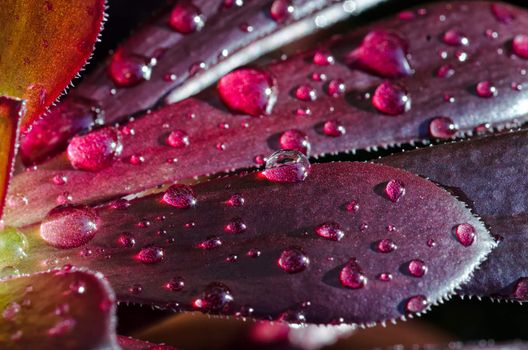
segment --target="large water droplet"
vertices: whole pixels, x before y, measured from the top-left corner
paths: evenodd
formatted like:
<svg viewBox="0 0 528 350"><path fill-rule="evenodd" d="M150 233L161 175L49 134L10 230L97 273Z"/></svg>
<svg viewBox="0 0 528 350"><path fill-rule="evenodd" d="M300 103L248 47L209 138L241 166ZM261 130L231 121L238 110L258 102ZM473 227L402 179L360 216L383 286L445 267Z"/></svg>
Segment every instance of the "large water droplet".
<svg viewBox="0 0 528 350"><path fill-rule="evenodd" d="M277 262L280 268L286 272L291 274L296 273L302 272L309 266L310 262L309 258L305 254L300 248L294 247L290 247L282 252Z"/></svg>
<svg viewBox="0 0 528 350"><path fill-rule="evenodd" d="M465 223L464 224L460 224L455 227L455 234L458 240L462 245L466 247L471 246L474 242L476 238L476 233L475 229L472 225Z"/></svg>
<svg viewBox="0 0 528 350"><path fill-rule="evenodd" d="M113 82L120 87L128 87L136 85L145 80L149 80L151 75L151 67L145 63L143 59L126 54L122 49L118 49L112 56L109 67L109 74Z"/></svg>
<svg viewBox="0 0 528 350"><path fill-rule="evenodd" d="M178 2L173 8L170 15L168 25L173 29L178 32L184 34L188 34L200 30L204 25L204 18L201 14L201 10L190 2L184 1L186 2Z"/></svg>
<svg viewBox="0 0 528 350"><path fill-rule="evenodd" d="M291 17L291 15L294 11L294 7L291 0L274 0L270 8L270 15L276 22L281 23L285 21Z"/></svg>
<svg viewBox="0 0 528 350"><path fill-rule="evenodd" d="M396 33L380 30L368 33L360 46L347 56L348 61L353 67L357 67L368 71L380 76L388 78L394 78L411 75L412 71L411 67L406 57L408 48L408 43Z"/></svg>
<svg viewBox="0 0 528 350"><path fill-rule="evenodd" d="M430 136L435 138L442 139L447 139L451 138L456 135L457 131L458 131L458 127L451 118L447 117L435 117L430 121L429 128L429 132Z"/></svg>
<svg viewBox="0 0 528 350"><path fill-rule="evenodd" d="M295 150L304 154L308 155L311 147L310 143L306 134L301 131L295 129L291 129L284 132L280 135L279 140L280 147L285 150Z"/></svg>
<svg viewBox="0 0 528 350"><path fill-rule="evenodd" d="M392 179L386 184L385 188L385 192L387 196L391 201L395 203L399 201L402 196L404 195L406 190L404 185L401 181L396 179Z"/></svg>
<svg viewBox="0 0 528 350"><path fill-rule="evenodd" d="M72 166L77 169L92 171L99 171L111 165L117 156L121 153L122 147L119 133L114 127L105 128L80 136L75 136L70 142L67 149L67 156Z"/></svg>
<svg viewBox="0 0 528 350"><path fill-rule="evenodd" d="M193 301L193 306L197 309L203 310L212 313L228 313L234 300L233 296L229 288L225 285L219 282L213 282L206 286L204 291L201 296Z"/></svg>
<svg viewBox="0 0 528 350"><path fill-rule="evenodd" d="M153 264L161 262L164 258L164 251L162 248L154 246L146 246L141 249L138 254L136 254L135 258L139 261L145 264Z"/></svg>
<svg viewBox="0 0 528 350"><path fill-rule="evenodd" d="M320 225L315 228L315 233L319 236L323 238L336 241L340 241L344 236L344 232L339 224L335 222L328 222Z"/></svg>
<svg viewBox="0 0 528 350"><path fill-rule="evenodd" d="M196 205L197 201L195 194L192 188L186 185L180 184L176 184L169 187L164 194L162 198L163 202L177 208L183 209L187 209L192 207Z"/></svg>
<svg viewBox="0 0 528 350"><path fill-rule="evenodd" d="M190 142L189 143L189 138L186 132L182 130L173 130L168 136L166 141L169 146L176 148L184 148L188 146Z"/></svg>
<svg viewBox="0 0 528 350"><path fill-rule="evenodd" d="M11 227L5 227L0 233L0 269L9 266L16 266L20 261L26 257L26 250L28 246L27 240L24 234Z"/></svg>
<svg viewBox="0 0 528 350"><path fill-rule="evenodd" d="M274 81L268 73L255 69L245 68L241 68L230 73L221 78L217 88L221 98L227 107L233 111L255 116L259 116L265 114L270 114L276 101L277 95L276 86Z"/></svg>
<svg viewBox="0 0 528 350"><path fill-rule="evenodd" d="M417 295L409 298L405 304L405 311L408 313L418 313L424 311L428 305L428 301L426 297L422 295Z"/></svg>
<svg viewBox="0 0 528 350"><path fill-rule="evenodd" d="M94 237L97 231L98 221L99 218L94 209L83 206L65 206L52 209L43 220L40 226L40 236L49 244L58 248L74 248L84 245Z"/></svg>
<svg viewBox="0 0 528 350"><path fill-rule="evenodd" d="M310 172L311 167L308 158L300 152L292 150L279 150L271 155L266 162L266 169L260 173L266 178L271 181L276 182L292 183L304 181Z"/></svg>
<svg viewBox="0 0 528 350"><path fill-rule="evenodd" d="M356 259L353 258L341 269L339 277L341 284L346 287L353 289L361 289L367 284L368 280L364 274Z"/></svg>
<svg viewBox="0 0 528 350"><path fill-rule="evenodd" d="M407 111L411 108L411 100L409 95L405 88L402 86L386 81L379 85L375 91L372 100L373 106L379 111L385 114L394 116L399 115Z"/></svg>
<svg viewBox="0 0 528 350"><path fill-rule="evenodd" d="M528 35L522 34L520 34L515 36L512 42L512 47L515 54L520 57L526 59L528 59Z"/></svg>
<svg viewBox="0 0 528 350"><path fill-rule="evenodd" d="M412 276L417 277L423 277L426 273L428 269L427 268L427 267L423 261L418 259L414 259L409 262L408 267L408 271Z"/></svg>

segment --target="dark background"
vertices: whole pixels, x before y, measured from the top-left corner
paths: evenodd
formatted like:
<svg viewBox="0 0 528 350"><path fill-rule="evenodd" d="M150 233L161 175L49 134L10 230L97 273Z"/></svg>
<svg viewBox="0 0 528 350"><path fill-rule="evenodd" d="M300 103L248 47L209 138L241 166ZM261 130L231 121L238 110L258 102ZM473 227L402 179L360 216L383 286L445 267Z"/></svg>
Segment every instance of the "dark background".
<svg viewBox="0 0 528 350"><path fill-rule="evenodd" d="M450 301L435 307L426 316L421 318L419 322L438 330L449 335L450 339L467 340L490 339L499 340L524 339L528 340L528 305L520 305L516 303L494 302L490 300L462 300L457 296ZM109 20L105 25L101 43L99 43L90 64L87 68L88 72L99 62L105 58L110 50L115 48L121 40L127 36L153 13L162 9L169 2L165 0L109 0ZM168 312L151 310L147 307L119 306L119 334L132 334L172 315ZM400 0L392 0L364 14L359 18L354 18L331 29L328 34L332 32L348 30L360 24L394 14L408 7L417 5L426 1ZM359 153L355 155L335 156L326 158L320 161L339 160L363 160L375 158L384 153ZM528 8L528 1L509 1Z"/></svg>

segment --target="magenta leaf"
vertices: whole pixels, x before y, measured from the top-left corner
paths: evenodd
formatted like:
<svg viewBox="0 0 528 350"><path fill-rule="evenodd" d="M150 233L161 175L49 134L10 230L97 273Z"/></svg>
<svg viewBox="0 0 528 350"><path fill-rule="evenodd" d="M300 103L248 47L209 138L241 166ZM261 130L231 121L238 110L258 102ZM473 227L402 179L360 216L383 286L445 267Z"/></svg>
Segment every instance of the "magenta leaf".
<svg viewBox="0 0 528 350"><path fill-rule="evenodd" d="M506 297L523 301L528 300L528 229L526 223L528 213L525 199L528 182L525 175L528 171L528 162L524 156L528 143L528 131L521 131L433 147L400 154L381 159L381 163L405 169L428 178L452 190L454 195L467 202L482 219L499 241L499 245L475 273L471 280L464 285L460 293L470 295Z"/></svg>
<svg viewBox="0 0 528 350"><path fill-rule="evenodd" d="M28 275L24 275L3 280L0 284L0 348L5 349L111 349L117 348L114 331L115 327L114 308L114 295L108 284L100 275L88 271L69 268Z"/></svg>
<svg viewBox="0 0 528 350"><path fill-rule="evenodd" d="M142 27L120 45L119 49L83 81L76 89L72 90L64 102L37 123L38 127L31 130L22 137L21 152L26 163L39 162L62 149L66 142L81 129L88 129L87 118L90 114L99 121L109 125L155 106L170 92L174 95L171 100L184 98L201 90L212 83L225 73L291 41L307 35L318 29L313 20L317 15L324 15L328 25L347 18L352 12L357 13L376 4L382 0L361 0L355 2L356 6L352 11L343 5L344 1L312 0L266 0L247 2L240 6L238 1L204 0L194 0L183 3L178 2L164 9L160 15ZM282 4L287 12L276 12Z"/></svg>
<svg viewBox="0 0 528 350"><path fill-rule="evenodd" d="M448 10L444 3L428 5L426 15L417 15L411 20L393 18L356 31L332 43L327 50L323 47L258 70L274 79L267 80L256 74L248 74L248 69L232 73L243 77L232 81L244 81L244 76L257 84L242 85L238 90L222 91L222 102L216 90L160 109L143 118L131 121L121 127L122 152L110 166L98 172L75 171L63 156L45 163L36 170L18 175L14 178L12 194L15 198L7 209L7 223L17 226L39 221L55 205L65 203L93 203L148 189L159 184L183 180L198 176L261 165L267 155L280 148L291 148L319 156L330 153L368 149L435 138L448 138L467 134L490 127L503 127L523 120L528 114L527 89L512 89L511 85L525 67L525 60L509 53L509 42L520 30L528 25L526 11L515 8L516 18L508 27L500 24L492 13L489 3L471 2L455 2ZM356 67L346 56L366 45L376 47L376 40L392 40L391 48L398 43L379 29L396 33L408 44L406 59L414 70L414 74L395 80L386 80ZM277 95L269 116L255 117L231 113L224 103L232 110L241 110L241 105L226 97L235 94L244 104L246 112L265 111L261 102L272 103L272 99L264 99L268 93ZM443 35L454 27L464 33L461 47L444 44ZM499 95L488 98L478 96L475 88L480 81L490 81ZM497 40L482 34L489 28L501 32ZM377 59L387 58L371 49L363 51ZM61 175L68 180L57 186L51 179ZM388 50L388 59L395 57L393 51ZM445 15L445 22L436 20ZM223 90L226 85L220 84L218 89Z"/></svg>
<svg viewBox="0 0 528 350"><path fill-rule="evenodd" d="M54 256L51 265L69 263L101 271L111 282L121 301L155 305L160 307L279 320L290 323L348 323L369 324L421 313L450 294L457 285L464 281L495 244L486 229L462 203L432 183L414 175L390 167L358 163L333 163L312 166L310 175L301 183L270 182L262 173L228 177L197 185L190 189L170 187L166 192L129 201L115 202L98 208L97 233L85 246L71 249L56 249L42 241L37 231L27 231L32 249L20 267L21 271L39 269L43 257ZM477 237L470 246L464 246L453 231L461 224L472 225ZM395 179L404 187L403 195L394 203L388 196L387 183ZM73 224L55 230L55 234L62 236L79 225ZM42 226L39 233L47 239L54 233ZM379 247L388 239L393 245L391 252ZM194 204L186 207L177 198ZM82 234L75 230L72 237ZM167 192L173 201L165 199Z"/></svg>

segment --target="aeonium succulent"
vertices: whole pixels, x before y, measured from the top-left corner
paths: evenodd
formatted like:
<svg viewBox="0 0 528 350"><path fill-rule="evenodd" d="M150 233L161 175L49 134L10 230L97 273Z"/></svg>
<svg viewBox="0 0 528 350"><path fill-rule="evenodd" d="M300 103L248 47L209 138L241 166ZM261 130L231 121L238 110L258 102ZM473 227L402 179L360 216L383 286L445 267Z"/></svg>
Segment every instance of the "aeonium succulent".
<svg viewBox="0 0 528 350"><path fill-rule="evenodd" d="M256 2L195 0L175 2L126 41L52 110L31 123L53 102L91 53L103 19L104 3L46 1L42 4L10 4L0 63L11 73L0 78L4 140L3 162L6 193L22 119L22 161L30 167L16 170L7 198L3 233L0 237L2 346L21 349L38 343L44 348L142 348L151 346L114 335L114 301L133 302L182 312L199 311L216 315L278 321L291 325L373 325L419 315L452 295L462 285L462 294L499 296L522 301L528 297L527 264L517 239L526 235L521 225L526 208L506 192L523 193L524 158L518 156L525 132L479 138L383 158L379 164L349 162L313 163L322 155L484 134L523 123L527 115L526 94L517 78L526 67L526 41L521 31L528 23L526 11L508 5L479 2L438 3L338 35L327 42L273 63L239 67L301 36L372 6L376 1L275 1ZM29 32L32 39L19 46L13 38ZM466 172L470 163L491 165ZM502 148L517 158L492 153ZM475 280L471 278L476 268L486 259ZM32 26L45 21L45 31ZM499 275L495 266L507 269ZM483 72L482 67L501 67Z"/></svg>

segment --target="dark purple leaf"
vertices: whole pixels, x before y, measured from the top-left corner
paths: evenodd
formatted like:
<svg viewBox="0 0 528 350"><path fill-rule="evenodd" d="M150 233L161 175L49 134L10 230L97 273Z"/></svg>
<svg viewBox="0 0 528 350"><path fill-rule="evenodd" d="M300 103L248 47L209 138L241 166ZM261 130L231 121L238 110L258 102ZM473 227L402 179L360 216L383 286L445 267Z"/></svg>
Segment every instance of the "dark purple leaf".
<svg viewBox="0 0 528 350"><path fill-rule="evenodd" d="M42 257L54 256L52 263L86 266L102 272L109 278L121 301L155 305L161 307L279 320L290 323L367 323L380 322L422 312L449 295L455 287L465 280L494 245L485 228L462 203L432 183L414 175L388 167L361 163L332 163L312 166L311 173L304 182L286 184L267 181L262 173L229 177L197 185L190 190L170 190L170 198L196 198L189 208L171 206L162 193L98 208L97 233L87 245L72 249L56 249L44 243L38 234L38 229L27 231L32 249L19 268L25 271L41 268ZM454 234L455 227L466 223L474 227L477 240L470 246L463 246ZM394 179L404 187L404 193L396 203L387 197L385 186ZM386 239L394 241L393 252L381 252L380 242ZM70 225L56 231L56 235L63 235L79 225ZM322 223L330 227L325 232L319 230ZM48 225L45 237L54 236ZM238 199L239 206L232 204L234 194ZM73 240L80 233L71 231Z"/></svg>
<svg viewBox="0 0 528 350"><path fill-rule="evenodd" d="M463 287L460 293L472 295L504 296L520 300L528 300L528 237L526 193L528 186L528 161L525 156L528 151L528 130L493 136L404 153L381 159L382 163L401 168L426 177L452 190L462 200L466 201L482 219L492 232L500 241L498 246L475 273L470 282Z"/></svg>
<svg viewBox="0 0 528 350"><path fill-rule="evenodd" d="M26 163L38 162L61 149L66 141L82 128L90 127L84 123L88 111L92 111L99 121L109 125L155 106L171 91L175 95L171 99L182 99L201 90L235 67L245 64L274 49L317 30L314 19L317 15L323 15L328 25L347 18L352 13L359 13L382 0L362 0L354 2L356 6L353 10L343 11L343 1L317 0L296 0L291 2L294 9L292 13L287 13L278 20L274 20L270 12L273 2L290 3L284 0L271 0L247 2L239 7L236 1L210 0L194 0L189 2L193 6L172 5L122 43L118 50L85 79L63 102L64 106L59 106L37 123L38 127L23 135L21 151ZM177 30L182 28L170 24L172 16L179 23L196 25L191 19L201 14L204 27L183 34ZM185 86L173 91L185 82ZM190 13L187 18L180 15Z"/></svg>
<svg viewBox="0 0 528 350"><path fill-rule="evenodd" d="M41 349L45 350L66 349L113 349L117 347L114 331L115 327L114 308L114 295L108 284L100 275L85 270L63 269L30 275L25 275L4 280L0 284L0 348L5 349Z"/></svg>
<svg viewBox="0 0 528 350"><path fill-rule="evenodd" d="M118 336L117 340L118 340L119 345L122 350L176 350L176 348L172 346L168 345L160 344L155 344L148 342L136 339L129 337L122 336Z"/></svg>
<svg viewBox="0 0 528 350"><path fill-rule="evenodd" d="M480 341L475 343L469 343L455 342L444 345L422 345L418 346L406 347L396 346L388 349L388 350L395 349L393 350L400 349L427 350L528 350L528 343L523 342L519 341L515 342L506 342L496 343L493 341Z"/></svg>
<svg viewBox="0 0 528 350"><path fill-rule="evenodd" d="M428 129L431 125L433 134L441 138L465 134L490 126L499 127L522 121L528 114L528 89L512 89L511 85L519 79L526 64L525 60L510 54L510 40L528 25L526 11L515 8L516 20L506 26L497 21L487 2L456 2L449 7L444 3L429 4L426 15L416 13L413 20L393 18L356 31L334 42L326 52L324 48L268 66L261 71L273 78L276 85L266 90L265 79L259 79L257 84L241 85L237 96L245 103L261 106L262 91L277 91L277 100L270 115L256 118L232 113L223 105L215 91L168 106L135 121L131 121L121 128L123 150L119 161L96 173L73 170L63 156L44 164L34 171L18 175L14 181L12 195L26 200L14 200L8 209L7 222L14 226L37 222L54 206L71 197L71 203L92 203L147 189L156 185L234 169L253 167L261 163L263 158L281 146L306 151L311 144L311 155L316 156L337 152L374 148L429 139ZM388 59L401 58L401 51L409 53L405 58L414 70L414 74L383 84L383 88L375 90L385 80L369 73L377 67L370 67L366 73L358 62L358 57L387 58L376 50L380 40L391 48ZM445 31L458 29L469 42L468 46L453 47L442 42ZM478 97L475 86L481 81L492 81L499 95L489 98ZM172 131L188 136L189 146L172 147L167 140ZM437 70L445 64L454 69L454 75L448 78L437 77ZM401 98L405 90L410 94L410 110L398 116L387 115L409 108L409 101ZM377 72L382 75L402 71L389 59L390 70ZM66 183L56 186L52 180L56 175L68 178ZM485 35L487 28L501 33L496 40ZM224 97L232 109L241 110L239 106ZM451 128L450 119L459 127L459 132ZM335 64L319 65L330 61L328 54L335 60ZM462 51L469 56L461 63ZM323 73L327 81L312 81L320 78ZM372 99L365 98L366 94L374 94ZM445 102L446 93L448 101L454 98L454 103Z"/></svg>

